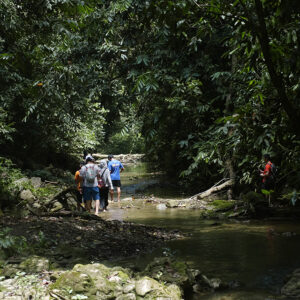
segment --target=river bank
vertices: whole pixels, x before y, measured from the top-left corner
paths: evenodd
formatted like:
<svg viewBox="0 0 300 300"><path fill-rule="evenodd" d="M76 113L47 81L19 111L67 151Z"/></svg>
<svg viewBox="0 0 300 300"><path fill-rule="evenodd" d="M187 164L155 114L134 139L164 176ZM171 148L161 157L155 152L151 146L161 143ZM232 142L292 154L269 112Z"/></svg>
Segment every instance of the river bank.
<svg viewBox="0 0 300 300"><path fill-rule="evenodd" d="M284 223L264 213L261 221L254 221L253 209L261 207L270 211L281 207L269 207L265 198L258 194L249 194L245 199L229 201L211 197L206 199L189 199L187 195L180 194L173 186L169 189L160 183L159 174L145 173L145 166L134 164L122 174L122 198L121 203L110 202L108 213L101 212L99 217L78 211L73 188L59 179L50 181L42 177L20 177L11 182L10 190L15 196L13 209L5 208L1 223L2 228L0 242L13 241L12 253L1 259L0 269L1 273L0 296L18 298L22 290L20 282L36 282L50 299L55 299L55 291L49 292L60 276L66 273L61 282L65 283L70 273L89 278L87 282L88 290L78 293L76 285L77 280L71 282L68 289L77 292L68 294L57 292L66 299L90 299L81 297L91 297L90 290L99 295L99 299L106 299L95 282L96 279L85 271L87 266L107 278L114 278L120 282L109 291L109 297L123 299L154 299L153 289L160 291L160 297L170 298L170 292L160 279L162 270L157 270L156 274L142 272L159 257L167 257L188 266L188 269L198 270L207 278L219 280L208 280L204 285L192 280L187 290L175 281L177 274L167 285L177 285L180 292L174 299L218 299L243 299L247 300L284 299L284 295L297 295L296 287L298 280L298 272L292 279L296 284L291 283L280 292L285 283L286 276L300 266L298 258L300 232L297 224ZM145 276L157 281L146 281L149 290L142 297L136 289L136 283ZM35 261L47 270L32 274L25 268L32 256ZM123 292L128 283L132 292ZM124 273L126 278L125 282L119 275ZM230 288L222 292L217 287ZM18 247L26 251L18 252ZM174 268L166 268L174 273ZM49 167L46 172L53 172ZM10 294L14 288L17 292ZM10 231L4 232L8 226Z"/></svg>

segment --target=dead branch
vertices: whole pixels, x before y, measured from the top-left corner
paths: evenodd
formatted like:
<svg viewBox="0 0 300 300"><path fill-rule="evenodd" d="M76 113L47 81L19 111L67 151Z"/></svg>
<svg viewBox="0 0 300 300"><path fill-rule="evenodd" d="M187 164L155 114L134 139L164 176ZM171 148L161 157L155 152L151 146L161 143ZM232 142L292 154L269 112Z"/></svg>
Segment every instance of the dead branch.
<svg viewBox="0 0 300 300"><path fill-rule="evenodd" d="M203 192L197 194L189 198L190 199L194 200L197 199L202 199L207 197L211 195L212 193L217 192L224 189L228 187L230 187L234 185L234 182L231 178L223 183L218 185L215 185L209 189Z"/></svg>

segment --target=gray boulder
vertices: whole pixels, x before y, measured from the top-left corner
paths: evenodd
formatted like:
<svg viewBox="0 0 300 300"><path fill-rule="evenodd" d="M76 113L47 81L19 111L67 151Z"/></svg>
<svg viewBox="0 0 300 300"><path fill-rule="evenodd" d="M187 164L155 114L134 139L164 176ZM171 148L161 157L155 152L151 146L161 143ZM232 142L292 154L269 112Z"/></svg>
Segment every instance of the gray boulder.
<svg viewBox="0 0 300 300"><path fill-rule="evenodd" d="M22 192L21 190L20 196L19 194L20 199L30 204L35 203L33 202L37 199L35 197L30 190L23 190Z"/></svg>
<svg viewBox="0 0 300 300"><path fill-rule="evenodd" d="M42 181L40 177L34 177L30 178L30 180L34 188L40 188L42 183Z"/></svg>

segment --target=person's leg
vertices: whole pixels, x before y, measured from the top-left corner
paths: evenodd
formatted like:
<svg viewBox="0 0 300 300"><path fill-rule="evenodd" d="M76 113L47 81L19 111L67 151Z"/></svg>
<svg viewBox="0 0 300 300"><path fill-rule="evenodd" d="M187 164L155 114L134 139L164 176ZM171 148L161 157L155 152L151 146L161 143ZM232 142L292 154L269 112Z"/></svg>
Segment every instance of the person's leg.
<svg viewBox="0 0 300 300"><path fill-rule="evenodd" d="M112 203L114 200L113 201L114 195L114 190L110 190L110 195Z"/></svg>
<svg viewBox="0 0 300 300"><path fill-rule="evenodd" d="M85 201L85 209L89 212L91 212L92 200L89 200Z"/></svg>
<svg viewBox="0 0 300 300"><path fill-rule="evenodd" d="M99 189L98 187L94 187L92 190L93 194L93 198L95 201L95 213L97 216L99 212L100 200Z"/></svg>
<svg viewBox="0 0 300 300"><path fill-rule="evenodd" d="M105 204L104 209L107 210L108 202L108 198L109 188L105 188L104 191L104 196L103 194L104 198L103 196L104 202L104 206Z"/></svg>
<svg viewBox="0 0 300 300"><path fill-rule="evenodd" d="M100 208L101 210L105 209L105 197L104 193L105 195L104 190L106 188L101 188L99 189L100 199Z"/></svg>
<svg viewBox="0 0 300 300"><path fill-rule="evenodd" d="M117 187L117 196L118 202L120 202L121 188L119 187Z"/></svg>
<svg viewBox="0 0 300 300"><path fill-rule="evenodd" d="M85 187L83 191L83 196L85 204L85 207L86 211L90 212L91 208L92 196L92 192L91 188L87 187Z"/></svg>
<svg viewBox="0 0 300 300"><path fill-rule="evenodd" d="M100 200L95 200L95 215L98 215L99 213Z"/></svg>
<svg viewBox="0 0 300 300"><path fill-rule="evenodd" d="M82 200L82 193L81 195L80 191L76 190L77 205L78 212L79 211L83 208L81 206Z"/></svg>

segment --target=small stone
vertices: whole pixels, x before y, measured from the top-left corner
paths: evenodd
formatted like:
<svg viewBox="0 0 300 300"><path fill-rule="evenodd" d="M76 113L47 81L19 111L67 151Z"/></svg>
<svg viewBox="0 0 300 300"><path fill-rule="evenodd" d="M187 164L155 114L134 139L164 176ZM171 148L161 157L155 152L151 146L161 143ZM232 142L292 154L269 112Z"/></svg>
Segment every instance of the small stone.
<svg viewBox="0 0 300 300"><path fill-rule="evenodd" d="M115 299L118 300L136 300L136 295L133 293L128 293L130 294L122 295L119 296Z"/></svg>
<svg viewBox="0 0 300 300"><path fill-rule="evenodd" d="M134 284L130 284L126 285L123 289L123 291L125 294L129 293L134 290L135 286Z"/></svg>

